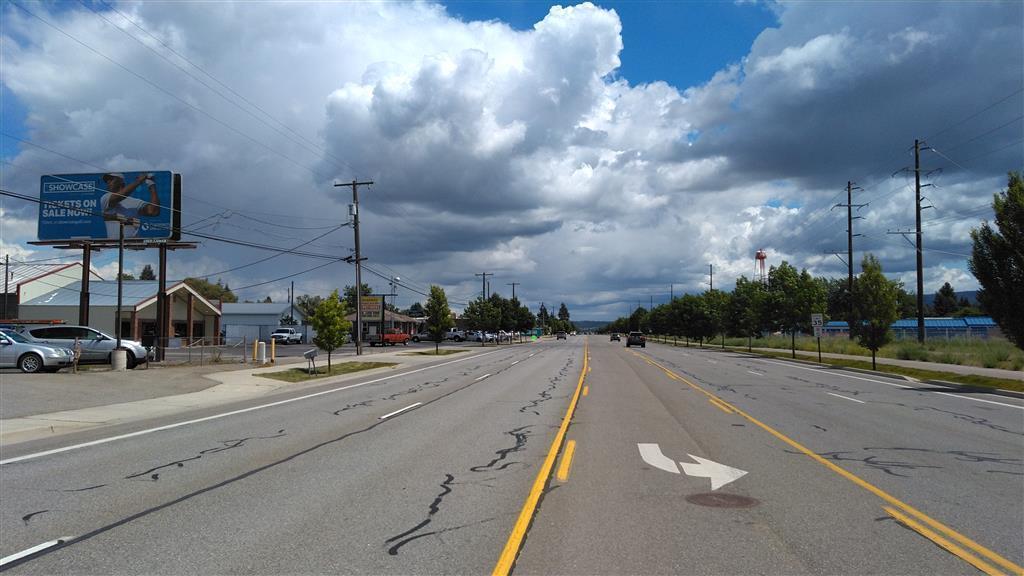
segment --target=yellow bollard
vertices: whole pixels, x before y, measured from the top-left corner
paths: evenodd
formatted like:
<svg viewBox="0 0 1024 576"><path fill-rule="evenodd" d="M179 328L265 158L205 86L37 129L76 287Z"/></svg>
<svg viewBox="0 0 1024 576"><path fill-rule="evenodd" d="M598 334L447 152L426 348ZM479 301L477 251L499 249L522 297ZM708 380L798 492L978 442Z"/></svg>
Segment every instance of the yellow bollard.
<svg viewBox="0 0 1024 576"><path fill-rule="evenodd" d="M275 361L276 351L276 340L272 338L271 340L270 355L270 362L272 365Z"/></svg>
<svg viewBox="0 0 1024 576"><path fill-rule="evenodd" d="M252 359L254 364L257 363L257 350L258 340L254 340L253 344Z"/></svg>

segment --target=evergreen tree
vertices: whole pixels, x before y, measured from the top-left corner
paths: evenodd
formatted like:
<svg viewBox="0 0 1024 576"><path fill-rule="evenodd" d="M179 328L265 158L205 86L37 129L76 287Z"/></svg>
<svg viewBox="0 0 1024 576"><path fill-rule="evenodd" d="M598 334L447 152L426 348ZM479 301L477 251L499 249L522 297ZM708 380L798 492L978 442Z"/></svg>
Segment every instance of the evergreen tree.
<svg viewBox="0 0 1024 576"><path fill-rule="evenodd" d="M230 289L226 284L222 284L220 280L215 284L203 278L198 278L188 277L183 280L186 284L205 298L209 300L219 300L226 303L234 303L238 301L237 297L232 293Z"/></svg>
<svg viewBox="0 0 1024 576"><path fill-rule="evenodd" d="M1024 308L1019 301L1024 291L1024 185L1020 173L1010 172L1007 190L994 195L995 230L985 221L980 229L972 230L973 247L969 267L981 286L977 299L983 309L990 314L1006 336L1019 347L1024 349Z"/></svg>
<svg viewBox="0 0 1024 576"><path fill-rule="evenodd" d="M558 319L564 322L568 322L570 319L570 314L564 302L560 304L559 310L557 315Z"/></svg>
<svg viewBox="0 0 1024 576"><path fill-rule="evenodd" d="M950 284L947 282L936 292L932 306L933 311L936 316L947 316L955 312L959 307L956 294L954 290Z"/></svg>
<svg viewBox="0 0 1024 576"><path fill-rule="evenodd" d="M157 280L156 276L152 267L147 263L142 270L139 277L140 280L152 281Z"/></svg>

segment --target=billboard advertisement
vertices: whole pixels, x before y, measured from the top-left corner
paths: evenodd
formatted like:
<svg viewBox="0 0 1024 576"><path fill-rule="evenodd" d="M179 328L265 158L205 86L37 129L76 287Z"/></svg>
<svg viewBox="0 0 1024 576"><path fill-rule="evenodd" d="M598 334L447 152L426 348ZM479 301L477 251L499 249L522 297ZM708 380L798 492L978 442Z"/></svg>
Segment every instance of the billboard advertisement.
<svg viewBox="0 0 1024 576"><path fill-rule="evenodd" d="M180 226L180 176L168 171L145 171L141 172L116 172L85 174L45 175L41 177L38 237L39 241L89 240L118 240L120 219L125 222L125 238L164 239L178 239Z"/></svg>
<svg viewBox="0 0 1024 576"><path fill-rule="evenodd" d="M361 302L361 314L363 322L383 322L383 296L363 296Z"/></svg>

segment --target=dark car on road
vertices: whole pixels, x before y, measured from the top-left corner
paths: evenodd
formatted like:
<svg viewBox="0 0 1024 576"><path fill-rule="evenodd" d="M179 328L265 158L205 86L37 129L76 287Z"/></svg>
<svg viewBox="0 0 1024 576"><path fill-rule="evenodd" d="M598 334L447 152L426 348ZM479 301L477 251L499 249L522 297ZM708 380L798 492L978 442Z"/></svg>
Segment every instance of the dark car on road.
<svg viewBox="0 0 1024 576"><path fill-rule="evenodd" d="M646 341L646 337L642 332L636 331L631 331L627 337L626 347L635 346L639 346L645 348Z"/></svg>
<svg viewBox="0 0 1024 576"><path fill-rule="evenodd" d="M621 341L621 336L617 333L612 333L610 336L610 341Z"/></svg>
<svg viewBox="0 0 1024 576"><path fill-rule="evenodd" d="M561 331L556 333L556 340L563 339L567 339L567 334L563 331Z"/></svg>

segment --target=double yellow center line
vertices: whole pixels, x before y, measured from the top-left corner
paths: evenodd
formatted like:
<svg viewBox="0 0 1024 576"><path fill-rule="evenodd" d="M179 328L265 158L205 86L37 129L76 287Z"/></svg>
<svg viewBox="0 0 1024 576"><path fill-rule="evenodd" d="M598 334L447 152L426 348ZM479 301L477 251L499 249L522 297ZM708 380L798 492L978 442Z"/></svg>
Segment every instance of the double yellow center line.
<svg viewBox="0 0 1024 576"><path fill-rule="evenodd" d="M890 505L882 508L900 523L914 530L985 573L993 576L1006 574L992 564L1000 566L1011 573L1024 576L1024 568L952 529L812 451L806 447L680 375L645 355L633 353L660 369L670 378L684 383L693 389L704 394L718 408L736 413L837 474L880 498Z"/></svg>
<svg viewBox="0 0 1024 576"><path fill-rule="evenodd" d="M588 372L589 360L589 342L585 340L585 346L583 356L583 364L576 388L566 413L544 461L537 475L522 509L496 565L492 572L493 576L505 576L510 573L537 508L541 496L549 478L558 454L566 435L569 424L582 392L585 377ZM563 467L567 477L571 454L566 459L563 455ZM575 442L571 447L575 449Z"/></svg>

